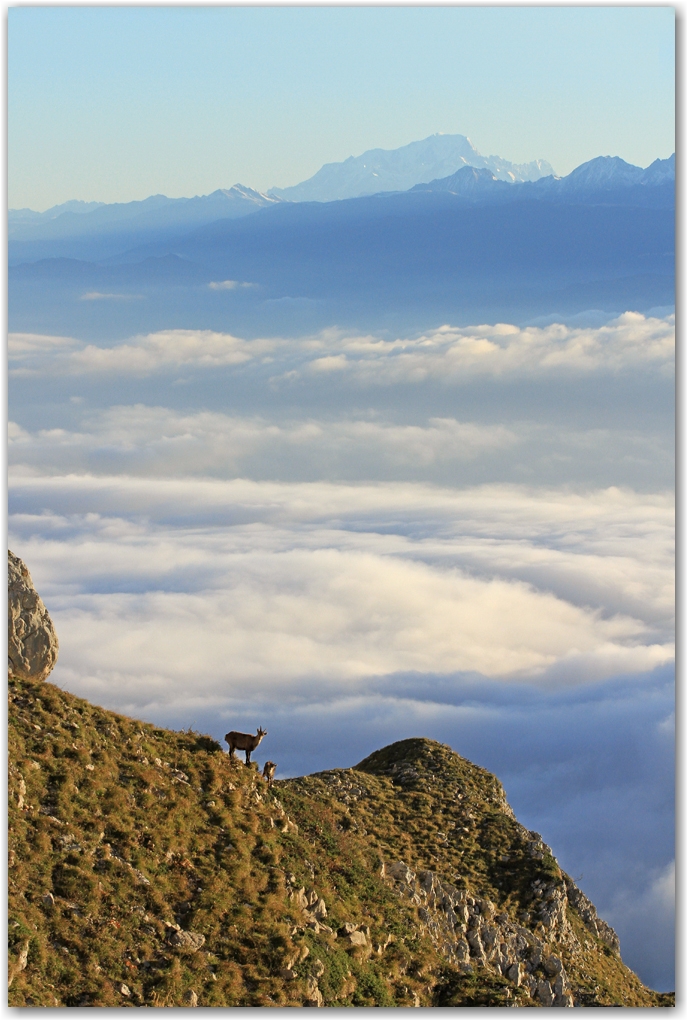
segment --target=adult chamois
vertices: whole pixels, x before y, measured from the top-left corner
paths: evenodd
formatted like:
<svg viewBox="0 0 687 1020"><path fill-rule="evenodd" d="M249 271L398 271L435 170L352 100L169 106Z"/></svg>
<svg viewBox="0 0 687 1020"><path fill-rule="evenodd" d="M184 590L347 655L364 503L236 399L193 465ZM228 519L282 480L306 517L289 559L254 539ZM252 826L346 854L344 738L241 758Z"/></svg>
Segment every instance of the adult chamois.
<svg viewBox="0 0 687 1020"><path fill-rule="evenodd" d="M225 735L225 741L229 744L230 752L230 756L233 757L235 749L244 750L246 755L246 765L250 764L250 758L251 752L257 748L264 736L267 736L267 731L259 727L256 735L247 734L235 731L231 731Z"/></svg>

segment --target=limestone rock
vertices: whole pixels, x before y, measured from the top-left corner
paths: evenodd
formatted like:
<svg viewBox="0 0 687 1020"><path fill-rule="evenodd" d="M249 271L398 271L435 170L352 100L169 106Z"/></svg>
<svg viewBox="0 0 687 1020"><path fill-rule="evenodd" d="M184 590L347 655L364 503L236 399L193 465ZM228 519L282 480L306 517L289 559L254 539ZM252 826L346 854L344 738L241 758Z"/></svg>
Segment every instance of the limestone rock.
<svg viewBox="0 0 687 1020"><path fill-rule="evenodd" d="M323 1007L324 1003L324 999L322 993L317 985L318 984L308 983L308 997L304 1000L303 1005L305 1007Z"/></svg>
<svg viewBox="0 0 687 1020"><path fill-rule="evenodd" d="M25 680L40 682L46 679L56 663L58 654L58 639L50 617L32 582L28 569L21 559L8 550L8 672L10 676Z"/></svg>
<svg viewBox="0 0 687 1020"><path fill-rule="evenodd" d="M172 930L167 938L169 944L183 952L190 953L194 953L202 947L205 942L205 938L202 934L194 932L181 930Z"/></svg>
<svg viewBox="0 0 687 1020"><path fill-rule="evenodd" d="M588 929L601 939L616 953L620 953L619 939L614 929L599 917L593 904L579 889L571 878L566 875L565 880L568 901L577 912Z"/></svg>

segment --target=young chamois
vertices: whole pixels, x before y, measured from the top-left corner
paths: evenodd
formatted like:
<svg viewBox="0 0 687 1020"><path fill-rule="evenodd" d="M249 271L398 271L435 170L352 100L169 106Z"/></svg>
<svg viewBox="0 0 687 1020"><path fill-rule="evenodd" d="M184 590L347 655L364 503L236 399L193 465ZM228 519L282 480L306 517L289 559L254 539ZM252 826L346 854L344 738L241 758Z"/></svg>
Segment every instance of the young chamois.
<svg viewBox="0 0 687 1020"><path fill-rule="evenodd" d="M246 755L246 764L249 765L251 752L257 748L264 736L267 736L267 731L259 727L256 735L247 734L235 731L231 731L225 735L225 741L229 744L230 752L230 756L233 757L235 749L244 750Z"/></svg>
<svg viewBox="0 0 687 1020"><path fill-rule="evenodd" d="M268 789L272 786L277 765L273 762L267 761L264 766L262 776L267 781Z"/></svg>

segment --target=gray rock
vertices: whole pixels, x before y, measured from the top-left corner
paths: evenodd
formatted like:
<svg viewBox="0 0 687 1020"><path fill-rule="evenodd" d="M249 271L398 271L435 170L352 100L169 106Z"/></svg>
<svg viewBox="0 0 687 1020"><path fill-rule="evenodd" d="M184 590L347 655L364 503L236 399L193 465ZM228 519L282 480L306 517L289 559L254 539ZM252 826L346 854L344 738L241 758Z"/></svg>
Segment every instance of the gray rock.
<svg viewBox="0 0 687 1020"><path fill-rule="evenodd" d="M291 893L290 898L295 904L298 907L303 910L307 910L309 906L309 900L303 887Z"/></svg>
<svg viewBox="0 0 687 1020"><path fill-rule="evenodd" d="M205 936L199 933L181 930L172 930L167 937L168 943L175 948L183 952L190 953L194 953L200 949L205 942Z"/></svg>
<svg viewBox="0 0 687 1020"><path fill-rule="evenodd" d="M342 942L346 945L355 946L367 946L367 939L365 934L361 931L354 931L342 937L340 937Z"/></svg>
<svg viewBox="0 0 687 1020"><path fill-rule="evenodd" d="M401 881L409 885L415 880L415 873L403 862L399 861L386 865L386 874L397 881Z"/></svg>
<svg viewBox="0 0 687 1020"><path fill-rule="evenodd" d="M554 956L548 956L542 960L542 966L548 976L554 977L562 972L563 966L561 960Z"/></svg>
<svg viewBox="0 0 687 1020"><path fill-rule="evenodd" d="M469 959L470 949L468 942L463 938L458 940L455 946L455 953L458 960L464 962Z"/></svg>
<svg viewBox="0 0 687 1020"><path fill-rule="evenodd" d="M570 904L578 913L586 927L595 935L601 939L615 952L619 954L620 950L619 939L614 929L599 917L593 904L579 889L569 876L564 875L567 897Z"/></svg>
<svg viewBox="0 0 687 1020"><path fill-rule="evenodd" d="M198 1007L198 996L195 990L191 989L186 992L184 999L184 1005L188 1007Z"/></svg>
<svg viewBox="0 0 687 1020"><path fill-rule="evenodd" d="M550 1007L554 1005L554 996L552 988L549 982L544 980L538 980L536 991L536 996L544 1007Z"/></svg>
<svg viewBox="0 0 687 1020"><path fill-rule="evenodd" d="M323 898L319 898L311 907L309 912L317 921L323 921L327 916L326 904Z"/></svg>
<svg viewBox="0 0 687 1020"><path fill-rule="evenodd" d="M29 571L21 559L8 550L8 673L10 677L39 682L46 679L56 663L58 654L58 639L48 612L33 585Z"/></svg>
<svg viewBox="0 0 687 1020"><path fill-rule="evenodd" d="M521 963L517 962L511 965L507 970L506 975L510 981L512 981L518 988L521 984L522 980L522 967Z"/></svg>

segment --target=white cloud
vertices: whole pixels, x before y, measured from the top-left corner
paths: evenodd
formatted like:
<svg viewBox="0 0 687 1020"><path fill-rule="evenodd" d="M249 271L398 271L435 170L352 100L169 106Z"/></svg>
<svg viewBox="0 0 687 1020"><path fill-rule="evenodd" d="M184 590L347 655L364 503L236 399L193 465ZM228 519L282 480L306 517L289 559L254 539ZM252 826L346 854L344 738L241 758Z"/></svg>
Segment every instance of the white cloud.
<svg viewBox="0 0 687 1020"><path fill-rule="evenodd" d="M447 325L412 339L386 341L379 338L341 336L328 353L312 361L307 368L311 371L349 371L361 383L385 384L419 382L434 378L452 382L479 377L504 378L553 375L563 373L587 374L597 371L618 371L645 367L669 374L673 371L674 351L674 314L661 318L650 318L634 312L627 312L600 327L574 327L556 323L541 327L502 324L457 328Z"/></svg>
<svg viewBox="0 0 687 1020"><path fill-rule="evenodd" d="M128 342L105 347L82 343L69 338L40 337L14 334L10 336L10 372L55 372L74 375L88 374L147 375L157 371L186 366L215 369L219 367L237 365L273 351L279 342L272 340L246 340L208 330L170 330L133 338Z"/></svg>
<svg viewBox="0 0 687 1020"><path fill-rule="evenodd" d="M160 477L203 475L221 478L245 477L281 480L410 480L467 485L494 480L516 482L535 478L552 486L561 481L594 487L610 478L627 484L664 485L673 481L673 453L670 435L648 429L575 429L563 423L509 419L506 423L477 422L439 416L407 422L392 421L372 409L342 416L291 418L266 407L266 415L239 416L209 410L188 412L141 404L94 409L82 397L69 397L71 427L30 429L10 422L9 464L22 465L45 473L74 472L122 473Z"/></svg>
<svg viewBox="0 0 687 1020"><path fill-rule="evenodd" d="M515 378L570 374L585 375L598 371L651 370L670 375L674 366L674 315L654 319L631 311L602 326L577 328L558 323L542 327L501 324L457 328L447 325L417 337L389 340L381 337L352 335L337 329L293 340L271 339L248 340L206 330L171 330L133 338L127 342L106 348L62 338L35 338L30 349L22 346L22 333L10 337L10 354L15 372L23 370L146 375L172 366L187 365L210 368L235 365L268 353L282 358L273 369L274 377L295 378L299 373L314 374L348 373L360 384L418 383L430 379L458 382L478 378ZM233 286L237 281L225 281L216 287Z"/></svg>
<svg viewBox="0 0 687 1020"><path fill-rule="evenodd" d="M406 484L372 485L291 484L64 476L49 478L21 474L11 481L12 500L56 508L43 516L17 514L11 519L12 548L26 558L56 620L63 650L56 676L69 676L69 688L94 698L98 684L114 685L122 698L147 698L161 684L170 703L184 703L193 675L193 697L214 701L261 691L298 689L303 683L348 684L401 671L445 673L472 671L491 677L570 683L647 670L672 659L671 499L612 490L583 494L494 486L460 490Z"/></svg>
<svg viewBox="0 0 687 1020"><path fill-rule="evenodd" d="M214 281L209 283L208 287L213 290L233 290L241 288L253 288L257 286L256 284L231 280L225 280L223 281Z"/></svg>
<svg viewBox="0 0 687 1020"><path fill-rule="evenodd" d="M82 347L79 341L65 336L19 333L10 333L8 339L8 353L10 361L18 361L27 356L48 355L54 352L61 352Z"/></svg>
<svg viewBox="0 0 687 1020"><path fill-rule="evenodd" d="M399 425L377 420L344 418L331 421L314 419L270 421L258 416L241 417L206 411L186 415L166 408L135 405L88 413L77 432L60 428L44 429L31 433L10 422L11 461L49 470L83 470L93 464L112 472L115 460L123 471L156 475L196 474L231 475L293 465L294 473L307 466L311 474L355 470L374 476L378 471L433 468L453 461L463 463L494 452L512 449L522 441L515 431L504 426L461 422L451 418L433 418L425 425Z"/></svg>

